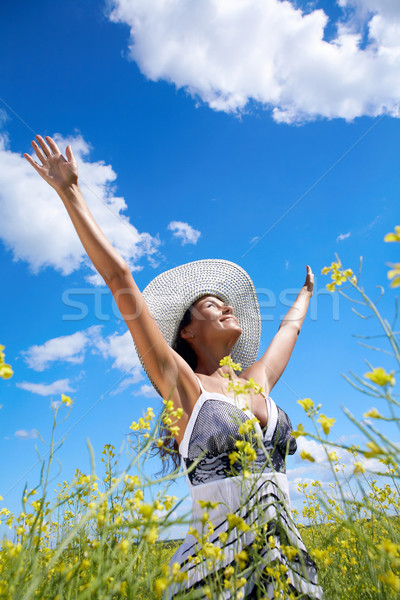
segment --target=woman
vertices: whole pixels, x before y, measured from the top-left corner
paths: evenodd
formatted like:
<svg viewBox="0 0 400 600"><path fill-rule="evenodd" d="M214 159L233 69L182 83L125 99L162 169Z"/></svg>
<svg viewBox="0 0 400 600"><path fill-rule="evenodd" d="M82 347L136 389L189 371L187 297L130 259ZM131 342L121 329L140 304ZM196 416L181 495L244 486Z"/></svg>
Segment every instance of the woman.
<svg viewBox="0 0 400 600"><path fill-rule="evenodd" d="M164 399L171 399L180 416L174 434L184 464L188 469L188 481L193 499L193 528L171 562L178 562L185 578L168 593L178 596L180 591L202 589L197 597L240 598L322 598L314 564L308 555L290 515L285 466L286 454L295 452L296 445L287 416L268 395L286 367L304 320L313 288L313 273L308 265L305 283L264 355L257 361L260 332L260 316L254 287L247 273L229 261L205 260L178 267L157 276L141 294L125 262L111 245L95 222L81 194L78 183L78 171L71 147L67 146L65 159L52 138L37 136L32 145L40 163L35 162L28 154L23 155L44 180L57 191L92 262L111 291L131 333L141 361L153 384ZM243 370L239 378L230 363L220 365L221 359L228 356L242 363ZM254 379L259 386L244 395L243 385ZM195 543L203 537L203 550Z"/></svg>

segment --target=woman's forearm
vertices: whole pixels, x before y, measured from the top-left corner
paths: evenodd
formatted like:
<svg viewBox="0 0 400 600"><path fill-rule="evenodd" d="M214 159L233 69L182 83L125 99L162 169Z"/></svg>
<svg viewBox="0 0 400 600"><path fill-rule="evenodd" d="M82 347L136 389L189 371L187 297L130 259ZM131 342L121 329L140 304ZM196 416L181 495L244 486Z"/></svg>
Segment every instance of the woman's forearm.
<svg viewBox="0 0 400 600"><path fill-rule="evenodd" d="M290 325L296 328L299 332L301 328L305 318L308 308L310 299L312 295L312 291L310 291L305 284L301 289L296 299L285 316L280 325L279 329L284 326Z"/></svg>
<svg viewBox="0 0 400 600"><path fill-rule="evenodd" d="M57 191L64 204L80 239L88 255L96 269L103 278L106 283L116 276L120 275L126 267L126 262L113 247L95 221L83 197L78 184L72 184L64 189Z"/></svg>

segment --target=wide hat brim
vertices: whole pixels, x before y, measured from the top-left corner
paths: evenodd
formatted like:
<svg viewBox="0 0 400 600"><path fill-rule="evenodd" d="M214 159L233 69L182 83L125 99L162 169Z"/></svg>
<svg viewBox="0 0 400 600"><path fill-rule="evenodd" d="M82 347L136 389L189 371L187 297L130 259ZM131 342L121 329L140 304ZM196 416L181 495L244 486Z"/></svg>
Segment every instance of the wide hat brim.
<svg viewBox="0 0 400 600"><path fill-rule="evenodd" d="M164 338L171 347L174 343L179 326L186 310L197 300L205 295L214 295L232 307L242 329L242 333L232 350L231 355L233 361L240 363L243 371L257 361L261 330L261 320L257 296L252 280L243 268L232 262L220 259L205 259L188 263L163 272L150 282L143 292L144 298Z"/></svg>

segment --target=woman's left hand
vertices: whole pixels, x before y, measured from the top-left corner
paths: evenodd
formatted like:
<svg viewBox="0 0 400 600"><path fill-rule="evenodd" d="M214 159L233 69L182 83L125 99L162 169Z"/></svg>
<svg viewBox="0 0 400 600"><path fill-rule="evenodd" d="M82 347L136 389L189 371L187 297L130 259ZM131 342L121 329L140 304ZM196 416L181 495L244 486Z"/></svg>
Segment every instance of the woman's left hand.
<svg viewBox="0 0 400 600"><path fill-rule="evenodd" d="M309 292L312 294L314 285L314 275L309 265L306 266L307 270L307 274L304 286L307 290Z"/></svg>

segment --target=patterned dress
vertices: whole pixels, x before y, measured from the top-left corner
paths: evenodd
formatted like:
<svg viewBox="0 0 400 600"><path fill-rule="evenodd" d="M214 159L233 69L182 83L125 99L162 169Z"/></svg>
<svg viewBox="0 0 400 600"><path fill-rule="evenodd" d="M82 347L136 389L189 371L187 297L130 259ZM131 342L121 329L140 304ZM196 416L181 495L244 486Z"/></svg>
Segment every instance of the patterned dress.
<svg viewBox="0 0 400 600"><path fill-rule="evenodd" d="M296 441L291 435L292 428L288 415L269 397L265 397L268 411L268 424L262 429L258 422L254 424L254 435L249 437L239 432L240 425L255 417L249 410L238 405L237 401L218 393L205 391L199 379L202 392L192 412L182 441L179 447L193 502L193 533L189 533L172 558L170 564L179 563L181 572L186 572L185 581L173 585L165 595L165 599L196 598L259 600L278 598L285 600L296 598L304 600L323 600L323 591L318 584L315 564L307 552L290 512L290 501L285 466L286 453L292 454L297 450ZM239 462L233 465L233 453L239 449L235 444L239 440L250 440L253 450L251 473ZM213 528L207 528L203 514L206 509ZM202 551L197 539L202 539ZM207 501L219 504L206 505Z"/></svg>

